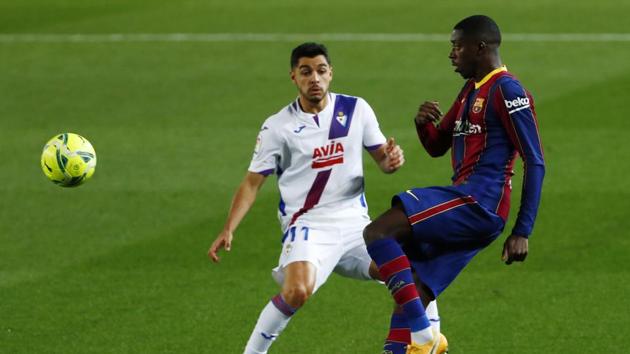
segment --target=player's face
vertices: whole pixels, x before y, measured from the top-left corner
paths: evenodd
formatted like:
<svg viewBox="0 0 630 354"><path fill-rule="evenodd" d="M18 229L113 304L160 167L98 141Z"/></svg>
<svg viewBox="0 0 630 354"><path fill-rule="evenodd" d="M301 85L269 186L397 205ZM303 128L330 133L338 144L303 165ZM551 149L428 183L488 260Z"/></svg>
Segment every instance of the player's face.
<svg viewBox="0 0 630 354"><path fill-rule="evenodd" d="M452 48L449 55L452 64L455 68L455 72L458 72L463 78L468 79L474 77L478 64L478 44L469 39L465 39L461 31L459 30L454 30L451 35Z"/></svg>
<svg viewBox="0 0 630 354"><path fill-rule="evenodd" d="M322 54L313 58L305 57L300 58L296 67L291 70L291 78L298 88L301 96L312 103L319 103L326 95L333 75L332 68Z"/></svg>

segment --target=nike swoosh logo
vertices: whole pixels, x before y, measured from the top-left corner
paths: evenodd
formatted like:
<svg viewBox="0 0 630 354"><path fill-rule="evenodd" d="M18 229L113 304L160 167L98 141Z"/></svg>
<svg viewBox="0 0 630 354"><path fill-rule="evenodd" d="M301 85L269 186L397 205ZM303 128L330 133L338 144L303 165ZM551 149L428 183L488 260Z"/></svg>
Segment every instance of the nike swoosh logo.
<svg viewBox="0 0 630 354"><path fill-rule="evenodd" d="M419 199L416 195L415 196L411 190L407 190L406 193L407 193L412 196L412 197L418 201L419 201Z"/></svg>
<svg viewBox="0 0 630 354"><path fill-rule="evenodd" d="M266 333L262 332L261 331L261 335L267 340L272 340L277 336L273 335L267 335Z"/></svg>
<svg viewBox="0 0 630 354"><path fill-rule="evenodd" d="M307 126L303 125L301 126L297 129L292 132L296 133L299 133Z"/></svg>

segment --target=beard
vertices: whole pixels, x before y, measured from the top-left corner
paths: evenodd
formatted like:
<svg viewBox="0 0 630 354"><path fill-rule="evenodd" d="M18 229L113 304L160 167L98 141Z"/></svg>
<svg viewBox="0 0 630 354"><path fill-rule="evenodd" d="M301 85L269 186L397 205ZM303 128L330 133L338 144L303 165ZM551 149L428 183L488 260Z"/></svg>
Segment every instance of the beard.
<svg viewBox="0 0 630 354"><path fill-rule="evenodd" d="M472 78L474 75L472 70L468 70L465 68L458 67L455 69L455 73L456 71L463 78L467 80Z"/></svg>
<svg viewBox="0 0 630 354"><path fill-rule="evenodd" d="M303 92L303 96L310 102L314 104L318 104L319 103L326 97L327 93L327 91L322 90L315 94L311 94L307 89L307 92Z"/></svg>

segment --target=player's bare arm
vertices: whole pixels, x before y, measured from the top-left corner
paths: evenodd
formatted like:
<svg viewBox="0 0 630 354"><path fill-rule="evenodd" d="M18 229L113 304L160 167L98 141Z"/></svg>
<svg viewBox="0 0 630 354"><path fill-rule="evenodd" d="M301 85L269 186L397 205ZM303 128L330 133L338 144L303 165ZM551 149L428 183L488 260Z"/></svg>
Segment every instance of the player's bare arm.
<svg viewBox="0 0 630 354"><path fill-rule="evenodd" d="M219 234L212 244L207 254L213 262L218 263L221 259L217 254L219 250L224 249L230 251L234 232L253 204L256 198L258 191L266 180L266 176L258 173L248 172L247 173L234 196L226 222L223 229Z"/></svg>
<svg viewBox="0 0 630 354"><path fill-rule="evenodd" d="M423 125L429 122L433 122L433 123L437 122L442 118L443 114L441 110L437 101L425 101L419 108L415 118L416 125Z"/></svg>
<svg viewBox="0 0 630 354"><path fill-rule="evenodd" d="M387 142L375 150L370 152L371 155L383 172L389 174L394 172L398 170L405 162L404 155L402 148L395 142L394 138L390 137Z"/></svg>
<svg viewBox="0 0 630 354"><path fill-rule="evenodd" d="M522 236L516 235L510 235L504 243L502 255L502 259L508 266L514 261L523 262L527 256L528 252L528 238Z"/></svg>

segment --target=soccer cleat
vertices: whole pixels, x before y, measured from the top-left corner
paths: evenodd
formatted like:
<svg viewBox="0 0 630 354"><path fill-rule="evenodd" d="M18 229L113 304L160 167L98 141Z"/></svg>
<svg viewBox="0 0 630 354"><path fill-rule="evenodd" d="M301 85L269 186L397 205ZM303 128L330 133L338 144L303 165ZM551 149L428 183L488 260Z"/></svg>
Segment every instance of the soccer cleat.
<svg viewBox="0 0 630 354"><path fill-rule="evenodd" d="M407 346L406 354L444 354L448 353L448 343L445 336L440 333L437 340L430 341L425 343L421 345L413 342Z"/></svg>
<svg viewBox="0 0 630 354"><path fill-rule="evenodd" d="M418 344L413 342L407 346L406 354L435 354L435 349L437 342L433 341L432 341L422 344Z"/></svg>
<svg viewBox="0 0 630 354"><path fill-rule="evenodd" d="M435 353L438 354L447 354L448 352L448 342L445 336L441 333L440 332L440 337L437 348Z"/></svg>

